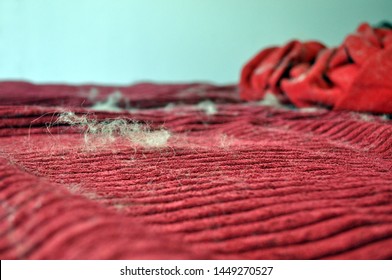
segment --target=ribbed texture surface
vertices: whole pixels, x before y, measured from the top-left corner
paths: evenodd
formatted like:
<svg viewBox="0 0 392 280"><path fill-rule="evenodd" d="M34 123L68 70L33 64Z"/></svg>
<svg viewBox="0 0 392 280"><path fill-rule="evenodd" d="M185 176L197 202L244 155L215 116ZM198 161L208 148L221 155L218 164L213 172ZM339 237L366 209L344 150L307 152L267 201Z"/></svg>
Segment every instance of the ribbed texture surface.
<svg viewBox="0 0 392 280"><path fill-rule="evenodd" d="M194 258L229 259L237 258L280 259L371 259L392 258L392 121L346 112L303 112L275 109L251 103L239 103L235 87L218 87L197 84L183 85L162 85L142 84L126 88L48 86L44 87L15 83L0 83L0 112L0 255L1 259L28 258L38 259L135 258L139 259ZM98 119L124 117L150 123L152 127L164 126L173 133L166 147L157 149L139 147L122 139L90 149L83 143L83 136L76 130L66 126L45 127L57 119L58 112L64 109L79 113L93 113L88 108L91 88L99 89L101 101L113 90L119 90L124 94L121 102L135 104L139 111L111 113L95 112ZM217 102L217 113L209 116L195 105L206 98ZM164 108L168 102L176 103L174 107ZM62 99L56 96L56 89L60 89Z"/></svg>

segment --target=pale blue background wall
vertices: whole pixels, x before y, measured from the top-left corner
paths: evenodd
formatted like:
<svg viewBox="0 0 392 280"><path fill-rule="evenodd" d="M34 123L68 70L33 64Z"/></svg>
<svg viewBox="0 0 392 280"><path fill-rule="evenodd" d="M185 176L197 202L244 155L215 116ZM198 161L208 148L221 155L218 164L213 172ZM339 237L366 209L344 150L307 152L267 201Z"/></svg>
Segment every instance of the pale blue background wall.
<svg viewBox="0 0 392 280"><path fill-rule="evenodd" d="M315 0L311 1L275 0L84 0L0 0L0 80L11 79L22 79L38 82L56 82L79 83L92 82L116 84L125 84L141 80L164 81L208 81L218 83L236 82L243 63L260 49L273 44L282 44L292 38L321 40L330 45L340 44L346 33L353 31L360 22L365 21L376 23L383 19L392 20L392 0Z"/></svg>

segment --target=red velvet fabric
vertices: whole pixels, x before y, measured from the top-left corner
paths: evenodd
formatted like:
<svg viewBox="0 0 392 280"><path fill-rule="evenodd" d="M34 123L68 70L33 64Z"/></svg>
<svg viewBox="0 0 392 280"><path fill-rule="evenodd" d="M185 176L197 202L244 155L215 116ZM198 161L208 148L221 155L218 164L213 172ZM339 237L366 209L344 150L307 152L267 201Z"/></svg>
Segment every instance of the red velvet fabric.
<svg viewBox="0 0 392 280"><path fill-rule="evenodd" d="M240 96L246 100L255 100L262 99L266 92L270 91L278 96L282 101L291 102L298 107L305 107L317 105L321 105L338 110L349 110L379 113L392 113L392 30L384 28L373 28L365 23L359 26L356 32L348 35L340 47L334 48L326 48L323 44L316 42L305 42L293 41L281 47L273 47L263 50L248 62L242 70L240 82Z"/></svg>
<svg viewBox="0 0 392 280"><path fill-rule="evenodd" d="M50 85L35 85L27 83L0 82L0 259L388 259L392 258L392 129L390 121L374 116L365 116L349 112L336 112L325 110L305 112L280 109L240 102L236 87L195 84L169 85L141 84L125 87ZM63 123L55 124L60 112L69 111L97 120L122 118L147 123L153 128L165 127L172 135L166 146L159 148L143 147L120 137L100 145L86 145L81 131ZM99 112L91 109L92 103L105 100L112 91L123 92L118 104L122 110L114 112ZM206 113L198 103L207 99L216 103L216 114ZM309 48L317 50L320 46L310 44Z"/></svg>

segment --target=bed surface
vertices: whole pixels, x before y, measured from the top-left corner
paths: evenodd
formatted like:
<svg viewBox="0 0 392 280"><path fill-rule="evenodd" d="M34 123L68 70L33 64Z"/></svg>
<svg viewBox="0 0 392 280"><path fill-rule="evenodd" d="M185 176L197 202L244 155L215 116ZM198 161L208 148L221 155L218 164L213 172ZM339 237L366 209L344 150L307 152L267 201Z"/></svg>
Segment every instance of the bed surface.
<svg viewBox="0 0 392 280"><path fill-rule="evenodd" d="M266 106L256 102L240 102L237 87L200 84L164 85L145 83L126 87L39 85L17 82L1 82L0 90L0 259L383 259L392 257L392 122L381 116L323 110L296 110ZM120 118L146 124L154 131L165 129L171 136L166 144L159 147L148 147L130 142L120 136L105 142L85 142L81 129L56 121L61 112L72 112L99 121ZM114 96L111 112L95 110L94 104L105 104Z"/></svg>

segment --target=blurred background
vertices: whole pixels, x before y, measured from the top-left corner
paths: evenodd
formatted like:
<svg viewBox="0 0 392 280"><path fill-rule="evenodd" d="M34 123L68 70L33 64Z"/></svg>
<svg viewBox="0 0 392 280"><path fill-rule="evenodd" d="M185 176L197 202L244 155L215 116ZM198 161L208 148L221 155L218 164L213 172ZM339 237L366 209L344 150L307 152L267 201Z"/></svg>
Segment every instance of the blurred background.
<svg viewBox="0 0 392 280"><path fill-rule="evenodd" d="M140 81L173 82L183 82L200 81L221 84L237 82L240 70L244 63L261 49L271 45L282 44L294 38L305 40L319 40L330 46L339 45L347 33L354 31L358 24L365 21L375 24L383 20L392 20L392 0L302 0L298 1L286 0L104 0L0 0L0 80L22 80L45 83L71 83L128 84Z"/></svg>

